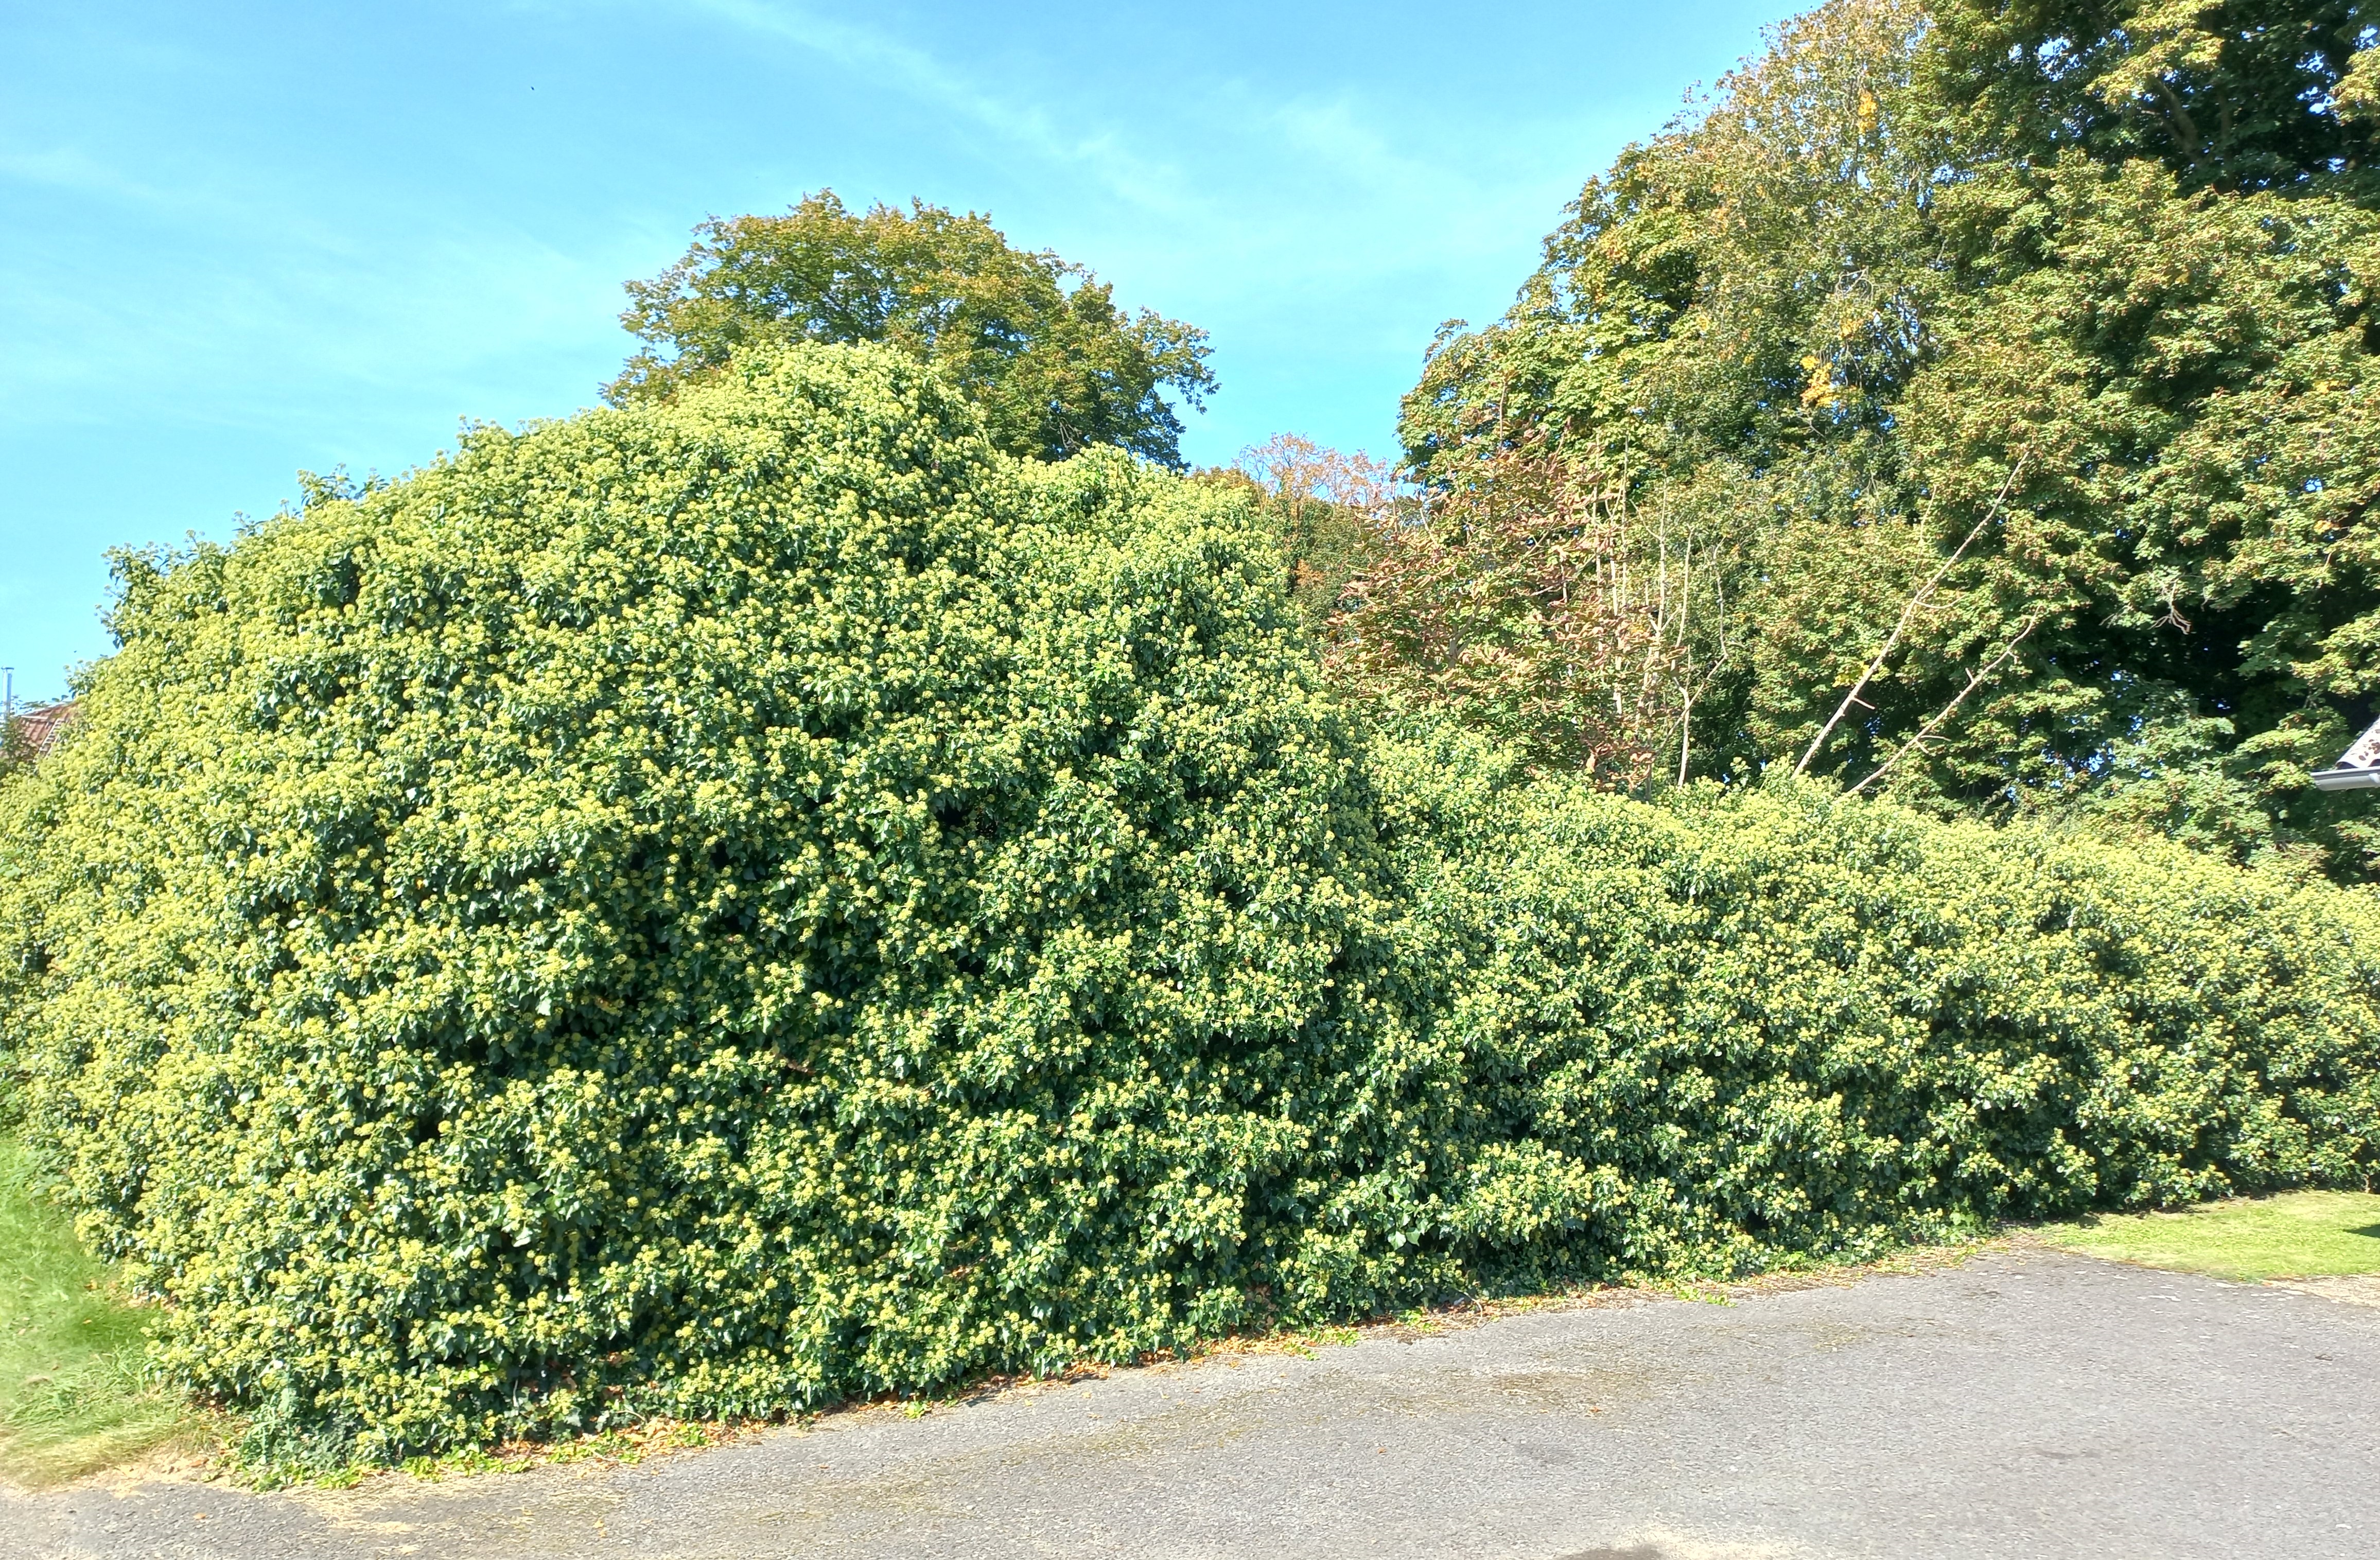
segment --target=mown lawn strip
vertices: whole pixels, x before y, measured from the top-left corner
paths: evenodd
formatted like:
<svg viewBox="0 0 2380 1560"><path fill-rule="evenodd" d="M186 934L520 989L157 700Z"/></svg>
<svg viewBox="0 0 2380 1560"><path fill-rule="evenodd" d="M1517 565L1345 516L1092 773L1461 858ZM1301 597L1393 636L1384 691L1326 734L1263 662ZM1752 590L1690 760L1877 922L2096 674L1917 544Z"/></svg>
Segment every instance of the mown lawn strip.
<svg viewBox="0 0 2380 1560"><path fill-rule="evenodd" d="M2302 1191L2261 1198L2229 1200L2176 1211L2104 1216L2046 1227L2044 1237L2071 1250L2135 1264L2250 1281L2380 1273L2380 1194L2342 1191Z"/></svg>

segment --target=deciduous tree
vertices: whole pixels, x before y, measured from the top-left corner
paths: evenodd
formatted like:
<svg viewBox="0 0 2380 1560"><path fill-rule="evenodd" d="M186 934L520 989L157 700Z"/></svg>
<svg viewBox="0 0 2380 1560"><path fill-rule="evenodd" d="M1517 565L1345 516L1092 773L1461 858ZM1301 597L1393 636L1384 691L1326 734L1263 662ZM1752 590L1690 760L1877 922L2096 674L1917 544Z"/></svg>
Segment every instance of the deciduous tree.
<svg viewBox="0 0 2380 1560"><path fill-rule="evenodd" d="M1145 308L1129 317L1114 304L1111 286L1051 252L1016 250L985 216L914 201L908 212L880 204L856 215L830 190L820 190L778 216L749 215L705 222L687 253L656 278L629 284L625 328L648 344L605 392L614 403L669 393L755 341L885 342L935 366L982 409L992 442L1010 453L1053 461L1095 445L1114 444L1176 467L1182 425L1165 393L1197 409L1216 388L1204 332Z"/></svg>
<svg viewBox="0 0 2380 1560"><path fill-rule="evenodd" d="M1849 786L1865 778L1942 810L2068 812L2109 827L2156 828L2237 854L2312 850L2350 877L2380 861L2368 797L2316 795L2304 785L2380 694L2380 557L2366 558L2364 517L2380 485L2372 303L2380 234L2363 199L2370 35L2350 8L2296 4L1995 5L1836 0L1779 29L1767 53L1724 80L1711 102L1591 180L1501 321L1442 334L1401 425L1414 469L1449 496L1524 448L1627 476L1627 504L1709 540L1706 572L1730 601L1728 669L1696 705L1707 769L1802 763Z"/></svg>

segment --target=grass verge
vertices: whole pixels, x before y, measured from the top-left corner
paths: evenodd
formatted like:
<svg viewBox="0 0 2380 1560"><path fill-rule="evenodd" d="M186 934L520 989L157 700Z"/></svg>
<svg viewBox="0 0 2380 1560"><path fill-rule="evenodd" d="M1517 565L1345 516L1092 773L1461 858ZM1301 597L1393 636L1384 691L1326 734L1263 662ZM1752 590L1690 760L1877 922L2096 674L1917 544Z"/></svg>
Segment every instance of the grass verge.
<svg viewBox="0 0 2380 1560"><path fill-rule="evenodd" d="M2261 1198L2231 1200L2173 1212L2103 1216L2043 1228L2044 1238L2072 1250L2140 1265L2199 1273L2245 1281L2380 1274L2380 1194L2340 1191L2302 1191Z"/></svg>
<svg viewBox="0 0 2380 1560"><path fill-rule="evenodd" d="M127 1302L109 1266L92 1258L76 1239L69 1219L48 1197L29 1154L15 1138L0 1134L0 1476L31 1487L55 1483L131 1459L175 1442L205 1438L211 1427L205 1415L150 1379L144 1363L148 1313Z"/></svg>

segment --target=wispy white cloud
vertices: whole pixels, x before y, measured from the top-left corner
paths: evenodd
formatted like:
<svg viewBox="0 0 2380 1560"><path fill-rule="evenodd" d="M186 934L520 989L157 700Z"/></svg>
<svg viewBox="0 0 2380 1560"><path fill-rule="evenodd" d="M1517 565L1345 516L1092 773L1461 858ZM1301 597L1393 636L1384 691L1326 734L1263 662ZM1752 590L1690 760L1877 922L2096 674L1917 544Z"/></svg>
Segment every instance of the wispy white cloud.
<svg viewBox="0 0 2380 1560"><path fill-rule="evenodd" d="M1087 176L1099 189L1150 217L1102 260L1106 271L1132 249L1135 271L1176 265L1212 272L1219 262L1238 262L1268 287L1340 284L1351 278L1427 273L1526 255L1582 173L1579 142L1593 139L1599 115L1591 105L1554 104L1528 134L1500 119L1493 145L1480 145L1426 113L1418 81L1387 80L1378 92L1342 86L1327 96L1279 95L1230 77L1169 81L1161 103L1139 103L1130 123L1104 120L1087 92L1056 103L1030 103L895 33L780 0L681 0L688 12L800 50L989 135L1062 176ZM1202 185L1172 156L1146 150L1160 139L1167 147L1193 145L1208 176ZM1234 168L1226 200L1212 177L1218 162Z"/></svg>
<svg viewBox="0 0 2380 1560"><path fill-rule="evenodd" d="M993 92L928 52L886 32L771 0L686 0L687 8L758 35L788 43L885 84L991 132L1013 146L1051 162L1087 169L1113 195L1155 213L1177 217L1188 215L1198 206L1178 167L1133 153L1111 129L1068 130L1045 109Z"/></svg>
<svg viewBox="0 0 2380 1560"><path fill-rule="evenodd" d="M616 312L621 255L568 253L541 235L427 211L382 210L362 220L269 185L230 191L196 168L172 186L130 176L100 157L74 148L0 150L0 209L55 232L92 225L99 207L130 208L170 237L176 259L169 284L134 281L137 266L121 249L95 255L59 242L0 251L0 290L17 301L2 342L9 370L0 377L0 414L20 424L102 426L133 412L149 424L291 429L355 417L353 398L399 402L443 393L456 410L479 409L476 387L491 369L525 357L582 347Z"/></svg>
<svg viewBox="0 0 2380 1560"><path fill-rule="evenodd" d="M41 149L0 147L0 181L113 201L116 203L178 211L187 209L193 203L189 194L134 178L74 147L53 146Z"/></svg>

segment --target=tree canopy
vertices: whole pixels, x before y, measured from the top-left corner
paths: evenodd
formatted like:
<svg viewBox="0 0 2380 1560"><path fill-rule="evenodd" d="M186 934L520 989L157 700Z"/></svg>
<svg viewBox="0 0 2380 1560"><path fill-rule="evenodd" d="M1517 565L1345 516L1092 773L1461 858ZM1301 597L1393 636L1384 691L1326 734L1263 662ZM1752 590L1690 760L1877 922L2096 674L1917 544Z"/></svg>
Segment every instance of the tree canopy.
<svg viewBox="0 0 2380 1560"><path fill-rule="evenodd" d="M1925 66L1932 92L1952 115L1972 154L2033 161L2071 150L2103 163L2142 157L2160 162L2188 188L2373 191L2374 127L2366 98L2376 35L2365 6L2350 0L1954 0L1935 8L1937 29Z"/></svg>
<svg viewBox="0 0 2380 1560"><path fill-rule="evenodd" d="M2380 572L2362 517L2380 488L2371 287L2380 270L2359 85L2374 36L2347 5L1917 5L1909 0L1837 0L1789 23L1706 101L1586 185L1503 320L1444 329L1401 419L1409 465L1440 494L1440 526L1399 532L1404 548L1448 547L1480 578L1666 582L1649 593L1530 586L1493 627L1441 633L1447 646L1523 645L1482 687L1445 696L1482 725L1511 730L1515 681L1538 703L1524 725L1547 761L1633 752L1623 781L1802 768L1949 810L2087 816L2094 826L2168 833L2244 858L2276 852L2361 877L2380 863L2366 797L2316 795L2304 781L2371 713L2380 684Z"/></svg>
<svg viewBox="0 0 2380 1560"><path fill-rule="evenodd" d="M1012 454L1053 461L1098 445L1115 445L1176 467L1182 425L1164 391L1196 409L1215 388L1204 331L1144 308L1128 318L1095 275L1050 252L1016 250L985 216L914 201L908 212L880 204L856 215L830 190L820 190L779 216L749 215L705 222L686 255L655 278L629 283L624 325L647 344L606 391L613 404L672 393L690 378L714 370L740 348L764 342L885 343L931 365L981 409L993 445Z"/></svg>

